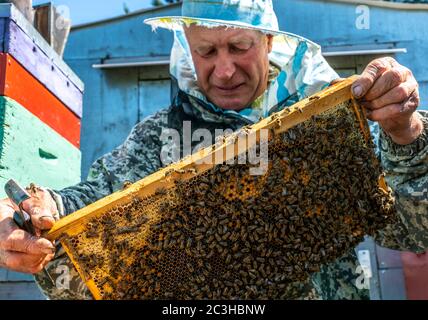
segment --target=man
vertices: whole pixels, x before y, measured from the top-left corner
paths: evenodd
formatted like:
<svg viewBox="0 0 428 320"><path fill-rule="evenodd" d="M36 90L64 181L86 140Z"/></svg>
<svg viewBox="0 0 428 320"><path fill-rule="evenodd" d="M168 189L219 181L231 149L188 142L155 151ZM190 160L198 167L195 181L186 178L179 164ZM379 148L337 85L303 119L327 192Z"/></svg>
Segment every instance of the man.
<svg viewBox="0 0 428 320"><path fill-rule="evenodd" d="M60 191L39 189L36 197L23 203L25 210L31 214L34 225L41 230L49 229L57 218L71 213L122 188L124 181L137 181L164 166L163 148L168 142L161 138L166 129L174 129L183 134L183 122L190 121L192 133L201 128L214 134L215 129L238 129L289 106L340 79L322 57L319 46L304 38L279 31L271 1L256 0L246 1L227 0L221 1L183 1L183 16L152 19L146 21L154 27L164 27L174 30L175 38L171 56L171 73L175 89L171 107L161 111L135 126L127 140L119 147L96 161L91 168L87 181ZM411 72L390 57L371 62L353 87L353 94L361 100L367 111L368 117L380 125L380 158L388 173L388 182L395 191L400 218L400 224L390 226L379 235L380 242L391 247L416 251L425 250L428 246L428 226L426 222L427 194L418 192L427 180L428 124L427 113L415 111L419 104L418 85ZM90 298L89 293L65 254L60 249L53 260L54 246L46 239L33 237L16 228L12 220L13 206L7 199L0 203L0 266L23 272L36 273L36 278L42 289L51 298ZM297 298L308 285L298 283L289 288L290 298ZM55 280L55 286L51 285L40 271L45 265ZM351 252L349 257L344 257L341 261L356 261ZM200 142L192 142L192 150Z"/></svg>

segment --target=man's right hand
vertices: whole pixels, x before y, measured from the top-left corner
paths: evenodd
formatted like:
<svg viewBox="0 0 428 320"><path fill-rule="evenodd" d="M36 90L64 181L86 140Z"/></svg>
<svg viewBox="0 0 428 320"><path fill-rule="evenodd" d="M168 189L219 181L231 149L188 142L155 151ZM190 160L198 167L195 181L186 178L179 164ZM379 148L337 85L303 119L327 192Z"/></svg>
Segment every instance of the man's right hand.
<svg viewBox="0 0 428 320"><path fill-rule="evenodd" d="M54 257L55 247L49 240L39 237L43 230L49 230L53 225L55 221L54 217L57 210L55 203L48 191L39 188L36 193L31 195L33 197L23 202L23 209L30 215L38 236L33 236L19 228L13 221L13 214L18 208L8 199L0 200L0 267L9 269L14 271L32 274L39 273L48 262Z"/></svg>

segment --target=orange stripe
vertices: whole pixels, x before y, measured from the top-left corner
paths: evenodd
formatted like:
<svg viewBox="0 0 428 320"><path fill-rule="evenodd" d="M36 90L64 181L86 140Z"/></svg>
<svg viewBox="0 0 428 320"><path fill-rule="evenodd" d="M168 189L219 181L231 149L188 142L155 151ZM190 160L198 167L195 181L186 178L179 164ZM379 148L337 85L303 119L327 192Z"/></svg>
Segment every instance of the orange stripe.
<svg viewBox="0 0 428 320"><path fill-rule="evenodd" d="M79 118L72 112L58 99L35 78L29 73L9 54L0 53L0 94L8 97L14 100L24 107L70 142L72 144L78 148L80 147L80 132L81 122Z"/></svg>

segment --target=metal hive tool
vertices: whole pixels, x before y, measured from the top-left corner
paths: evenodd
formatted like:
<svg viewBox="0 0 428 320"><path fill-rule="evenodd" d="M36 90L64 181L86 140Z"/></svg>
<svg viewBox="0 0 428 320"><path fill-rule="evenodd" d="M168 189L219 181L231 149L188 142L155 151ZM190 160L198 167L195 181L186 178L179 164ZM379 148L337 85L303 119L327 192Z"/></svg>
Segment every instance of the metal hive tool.
<svg viewBox="0 0 428 320"><path fill-rule="evenodd" d="M382 177L382 171L375 156L367 122L363 111L352 98L350 87L355 78L351 77L291 107L238 132L218 143L153 174L123 190L101 200L59 221L48 234L48 239L59 239L85 282L96 299L279 299L288 297L287 288L292 282L304 280L324 263L332 262L358 244L366 234L372 235L395 218L393 199ZM249 165L225 164L209 165L196 160L205 159L232 146L232 158L238 157L237 136L247 141L247 152L257 143L248 137L262 129L269 129L269 161L267 173L258 177L249 175Z"/></svg>

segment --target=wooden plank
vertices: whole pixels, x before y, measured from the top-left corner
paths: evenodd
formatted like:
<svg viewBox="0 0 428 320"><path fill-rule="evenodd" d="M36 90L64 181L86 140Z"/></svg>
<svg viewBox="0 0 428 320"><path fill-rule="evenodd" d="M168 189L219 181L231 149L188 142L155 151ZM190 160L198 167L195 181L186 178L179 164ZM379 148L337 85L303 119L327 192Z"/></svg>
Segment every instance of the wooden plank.
<svg viewBox="0 0 428 320"><path fill-rule="evenodd" d="M40 5L34 7L34 26L48 43L52 45L53 40L52 36L53 20L52 10L53 6L52 3L48 3Z"/></svg>
<svg viewBox="0 0 428 320"><path fill-rule="evenodd" d="M25 108L9 98L4 97L0 97L0 186L4 185L9 178L14 178L22 184L27 186L30 182L34 182L43 186L58 189L74 184L80 181L80 167L81 155L80 151L48 126L42 122ZM0 197L6 197L2 188L0 188Z"/></svg>
<svg viewBox="0 0 428 320"><path fill-rule="evenodd" d="M53 241L66 232L71 236L77 234L82 231L86 221L101 214L117 205L122 205L128 202L136 195L142 198L153 195L155 191L161 188L168 188L174 185L174 180L179 176L174 174L170 174L170 179L164 179L165 175L174 170L184 171L188 169L194 169L200 174L210 169L215 165L213 161L207 159L213 159L216 153L226 155L224 162L235 157L238 153L238 139L230 139L219 146L209 147L201 150L191 156L185 158L180 161L154 173L143 179L137 182L125 190L117 192L98 201L58 221L45 237ZM247 135L241 139L245 141L248 149L255 145L258 141L258 133L262 129L268 129L276 135L310 118L315 115L331 109L341 103L351 99L351 86L356 77L351 77L327 89L318 95L316 99L313 97L300 101L293 106L259 122L250 128ZM193 173L188 173L180 174L179 177L182 181L186 181L194 177ZM368 137L369 135L368 127L363 130ZM230 150L232 144L233 145L234 153L225 151ZM256 135L256 139L248 139L252 135ZM278 118L282 124L278 126ZM331 95L334 91L335 95Z"/></svg>
<svg viewBox="0 0 428 320"><path fill-rule="evenodd" d="M8 18L14 22L18 25L30 39L33 44L42 52L46 55L48 59L52 61L54 65L58 67L58 68L70 81L73 85L74 84L82 93L84 89L84 84L47 42L43 38L33 26L25 18L15 7L9 4L0 4L0 18Z"/></svg>
<svg viewBox="0 0 428 320"><path fill-rule="evenodd" d="M138 89L140 90L138 95L139 101L138 105L139 107L138 113L139 119L144 119L154 114L161 109L166 108L171 104L170 95L171 80L166 80L144 81L140 81Z"/></svg>
<svg viewBox="0 0 428 320"><path fill-rule="evenodd" d="M0 23L0 33L3 34L3 52L10 54L49 90L71 110L81 118L82 114L82 104L83 97L82 93L58 67L53 62L48 56L35 45L31 38L22 31L14 22L9 19L0 19L3 23Z"/></svg>
<svg viewBox="0 0 428 320"><path fill-rule="evenodd" d="M15 272L8 270L7 275L7 282L34 282L34 276L30 274L27 274Z"/></svg>
<svg viewBox="0 0 428 320"><path fill-rule="evenodd" d="M71 21L65 17L61 16L61 13L57 9L52 3L46 3L34 7L35 12L34 17L35 17L34 22L35 28L40 32L43 37L54 49L57 54L62 57L64 52L66 43L70 32L71 25Z"/></svg>
<svg viewBox="0 0 428 320"><path fill-rule="evenodd" d="M32 282L33 283L23 282L21 283L0 283L0 300L46 300L46 298L41 292L36 283Z"/></svg>
<svg viewBox="0 0 428 320"><path fill-rule="evenodd" d="M38 81L29 73L10 55L0 53L0 70L1 74L0 83L0 94L11 98L26 108L41 120L57 132L75 146L79 148L80 144L80 129L81 123L80 118L73 113L65 106Z"/></svg>
<svg viewBox="0 0 428 320"><path fill-rule="evenodd" d="M7 0L2 2L11 3L15 5L15 6L23 15L30 23L33 23L34 18L34 14L32 6L32 0Z"/></svg>
<svg viewBox="0 0 428 320"><path fill-rule="evenodd" d="M6 269L0 269L0 282L3 282L7 281L7 273L8 273Z"/></svg>

